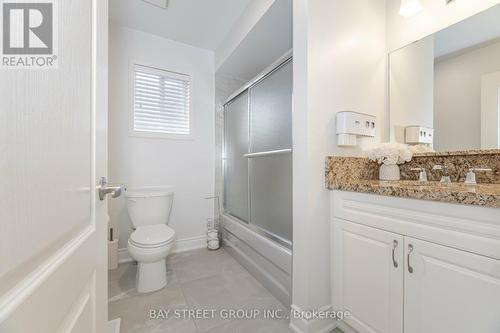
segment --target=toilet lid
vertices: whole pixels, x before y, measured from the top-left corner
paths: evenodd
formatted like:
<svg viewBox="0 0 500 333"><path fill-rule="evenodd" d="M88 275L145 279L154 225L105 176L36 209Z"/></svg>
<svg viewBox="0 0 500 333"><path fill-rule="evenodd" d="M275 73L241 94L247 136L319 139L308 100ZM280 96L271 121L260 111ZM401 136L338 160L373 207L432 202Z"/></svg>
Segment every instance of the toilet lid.
<svg viewBox="0 0 500 333"><path fill-rule="evenodd" d="M171 228L166 225L154 225L152 226L146 226L137 228L131 235L130 240L134 243L140 245L149 246L160 245L168 242L173 239L175 235L175 231Z"/></svg>

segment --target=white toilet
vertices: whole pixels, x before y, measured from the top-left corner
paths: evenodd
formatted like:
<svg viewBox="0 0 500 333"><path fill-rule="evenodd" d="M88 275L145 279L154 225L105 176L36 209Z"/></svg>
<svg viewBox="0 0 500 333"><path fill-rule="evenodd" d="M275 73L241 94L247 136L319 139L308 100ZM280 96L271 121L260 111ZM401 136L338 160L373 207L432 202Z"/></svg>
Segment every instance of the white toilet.
<svg viewBox="0 0 500 333"><path fill-rule="evenodd" d="M175 241L175 231L168 226L173 200L174 193L168 188L162 187L146 187L128 189L125 194L127 207L132 224L135 229L130 236L128 243L128 250L132 258L138 262L136 284L138 292L143 293L152 292L160 289L167 285L166 266L166 258L170 251Z"/></svg>

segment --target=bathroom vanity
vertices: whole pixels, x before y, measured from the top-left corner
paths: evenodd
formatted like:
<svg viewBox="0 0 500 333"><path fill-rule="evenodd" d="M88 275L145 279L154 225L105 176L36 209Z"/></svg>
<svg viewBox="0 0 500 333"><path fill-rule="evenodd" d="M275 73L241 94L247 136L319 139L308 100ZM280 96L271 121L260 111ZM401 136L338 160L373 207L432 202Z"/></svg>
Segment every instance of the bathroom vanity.
<svg viewBox="0 0 500 333"><path fill-rule="evenodd" d="M390 52L388 69L389 111L388 123L383 124L388 143L413 145L414 156L411 161L400 166L401 181L379 181L378 164L361 157L328 157L326 163L326 187L331 190L331 267L332 305L335 310L351 311L352 316L339 323L344 332L377 333L500 333L500 24L500 4L464 21Z"/></svg>
<svg viewBox="0 0 500 333"><path fill-rule="evenodd" d="M483 155L474 153L458 155L428 154L416 157L401 170L406 179L398 182L377 181L377 164L364 158L328 157L326 165L326 185L331 191L331 215L332 305L334 309L350 311L352 315L339 324L346 331L387 333L478 332L500 332L500 213L499 152L490 151ZM418 182L412 173L405 174L405 170L420 165L434 163L436 158L453 167L454 183L445 185L435 180L436 174L431 172L429 183ZM470 186L463 184L467 166L481 161L492 164L492 175L483 175L480 181L491 182Z"/></svg>
<svg viewBox="0 0 500 333"><path fill-rule="evenodd" d="M338 324L345 332L376 333L500 333L500 23L500 5L496 5L465 20L391 52L388 63L389 114L386 120L378 122L388 143L409 145L414 154L412 160L399 166L401 181L379 181L379 164L362 157L328 157L326 161L326 187L331 190L331 298L333 310L349 311L352 315ZM403 164L395 152L386 152L393 160L389 164L397 170L396 161ZM358 121L360 126L368 128L370 124ZM360 145L373 140L359 139Z"/></svg>
<svg viewBox="0 0 500 333"><path fill-rule="evenodd" d="M456 182L446 185L431 179L437 175L430 173L431 181L424 183L411 179L395 182L376 181L377 164L362 158L328 157L327 161L326 184L331 191L331 215L332 305L334 309L350 311L352 315L340 324L345 331L378 333L496 332L500 330L500 183L490 183L468 186L463 183L463 177L454 177ZM493 169L492 181L497 182L500 154L488 156ZM454 171L460 169L460 163L453 164L450 159L464 160L464 168L471 163L466 155L444 157L449 165L455 165ZM413 159L408 168L417 163L426 164L437 155Z"/></svg>
<svg viewBox="0 0 500 333"><path fill-rule="evenodd" d="M359 332L419 333L424 332L499 332L500 321L500 209L431 202L409 199L391 198L361 193L332 191L332 272L333 308L351 311L352 317L344 321Z"/></svg>

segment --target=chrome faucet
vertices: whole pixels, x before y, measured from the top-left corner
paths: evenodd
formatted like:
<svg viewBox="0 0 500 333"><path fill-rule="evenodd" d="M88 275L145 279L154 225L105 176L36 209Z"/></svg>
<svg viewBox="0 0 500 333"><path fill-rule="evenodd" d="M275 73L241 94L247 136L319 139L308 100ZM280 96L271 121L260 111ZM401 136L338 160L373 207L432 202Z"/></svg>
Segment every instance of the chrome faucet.
<svg viewBox="0 0 500 333"><path fill-rule="evenodd" d="M412 168L411 171L419 171L419 182L426 182L428 181L427 170L424 168Z"/></svg>
<svg viewBox="0 0 500 333"><path fill-rule="evenodd" d="M470 185L477 185L476 176L476 172L490 172L493 170L490 168L470 168L466 176L465 183L465 184Z"/></svg>
<svg viewBox="0 0 500 333"><path fill-rule="evenodd" d="M433 168L433 170L438 170L442 171L442 176L440 182L443 183L451 183L451 178L449 174L448 167L445 165L435 165Z"/></svg>

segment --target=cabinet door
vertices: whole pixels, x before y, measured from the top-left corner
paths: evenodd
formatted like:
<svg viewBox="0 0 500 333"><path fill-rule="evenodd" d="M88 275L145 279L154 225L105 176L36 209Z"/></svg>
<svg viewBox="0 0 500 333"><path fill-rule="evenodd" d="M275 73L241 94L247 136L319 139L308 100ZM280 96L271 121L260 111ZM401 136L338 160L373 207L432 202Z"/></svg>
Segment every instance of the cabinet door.
<svg viewBox="0 0 500 333"><path fill-rule="evenodd" d="M399 333L403 331L403 279L404 275L403 236L337 219L334 223L333 264L333 301L335 310L349 310L352 316L344 321L360 333Z"/></svg>
<svg viewBox="0 0 500 333"><path fill-rule="evenodd" d="M500 261L463 251L423 241L405 237L405 255L407 259L405 265L404 298L404 333L441 333L445 332L462 333L500 333Z"/></svg>

